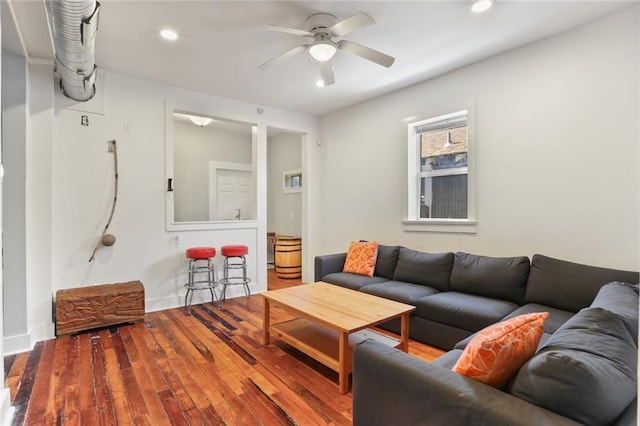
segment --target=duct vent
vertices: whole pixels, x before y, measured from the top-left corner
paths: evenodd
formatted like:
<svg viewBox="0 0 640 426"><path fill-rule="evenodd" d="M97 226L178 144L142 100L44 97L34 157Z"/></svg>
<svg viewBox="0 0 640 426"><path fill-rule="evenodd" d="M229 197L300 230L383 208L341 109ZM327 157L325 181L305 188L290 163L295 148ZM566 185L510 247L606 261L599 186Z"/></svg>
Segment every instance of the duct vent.
<svg viewBox="0 0 640 426"><path fill-rule="evenodd" d="M56 62L56 69L60 76L60 87L63 94L71 99L81 102L89 101L95 94L95 82L97 68L95 64L94 43L98 28L100 4L94 0L46 0L50 26L54 42Z"/></svg>

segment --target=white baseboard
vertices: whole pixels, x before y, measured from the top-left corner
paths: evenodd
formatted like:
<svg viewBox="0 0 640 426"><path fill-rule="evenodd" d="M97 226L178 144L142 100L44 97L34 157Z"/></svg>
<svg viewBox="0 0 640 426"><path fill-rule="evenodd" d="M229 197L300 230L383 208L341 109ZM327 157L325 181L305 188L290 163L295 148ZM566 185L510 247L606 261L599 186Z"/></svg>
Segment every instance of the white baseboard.
<svg viewBox="0 0 640 426"><path fill-rule="evenodd" d="M146 312L152 312L184 306L185 301L184 299L185 295L176 296L176 295L166 297L146 300L146 304L145 308ZM211 297L209 291L205 290L200 290L193 292L192 304L197 304L211 302ZM243 286L234 285L227 288L226 297L228 299L245 296L245 294ZM265 290L264 288L259 288L255 283L251 283L249 286L251 294L258 294ZM216 297L219 297L219 290L216 290Z"/></svg>
<svg viewBox="0 0 640 426"><path fill-rule="evenodd" d="M31 347L35 346L35 343L40 341L49 340L55 338L55 327L53 323L50 323L38 325L33 327L30 333L31 337Z"/></svg>
<svg viewBox="0 0 640 426"><path fill-rule="evenodd" d="M13 423L13 420L15 408L11 406L10 399L10 392L9 388L4 388L0 396L0 425L9 425Z"/></svg>
<svg viewBox="0 0 640 426"><path fill-rule="evenodd" d="M22 334L20 335L5 337L3 340L3 346L4 356L23 352L32 350L32 343L31 334Z"/></svg>
<svg viewBox="0 0 640 426"><path fill-rule="evenodd" d="M55 337L53 323L37 325L31 329L29 333L6 337L3 340L3 346L4 356L28 351L32 350L36 342L47 340L51 339Z"/></svg>

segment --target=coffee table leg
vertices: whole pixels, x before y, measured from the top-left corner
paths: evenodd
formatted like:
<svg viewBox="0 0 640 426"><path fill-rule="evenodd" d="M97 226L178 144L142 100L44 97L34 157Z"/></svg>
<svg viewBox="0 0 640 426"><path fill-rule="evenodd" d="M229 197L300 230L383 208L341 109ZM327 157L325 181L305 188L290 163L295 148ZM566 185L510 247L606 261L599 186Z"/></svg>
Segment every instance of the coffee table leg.
<svg viewBox="0 0 640 426"><path fill-rule="evenodd" d="M409 344L409 313L401 315L401 330L400 349L405 352L408 352Z"/></svg>
<svg viewBox="0 0 640 426"><path fill-rule="evenodd" d="M267 345L270 344L270 334L269 330L270 326L270 306L269 302L267 298L263 298L264 302L264 306L263 327L263 344Z"/></svg>
<svg viewBox="0 0 640 426"><path fill-rule="evenodd" d="M348 333L342 331L339 335L339 392L342 394L346 394L349 390L349 373L346 367L347 363L348 351Z"/></svg>

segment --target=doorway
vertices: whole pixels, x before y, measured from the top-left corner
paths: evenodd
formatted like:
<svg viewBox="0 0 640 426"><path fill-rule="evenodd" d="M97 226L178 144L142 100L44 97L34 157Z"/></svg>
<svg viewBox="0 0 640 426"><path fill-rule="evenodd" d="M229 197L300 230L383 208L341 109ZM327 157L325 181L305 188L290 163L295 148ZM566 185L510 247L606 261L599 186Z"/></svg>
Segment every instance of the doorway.
<svg viewBox="0 0 640 426"><path fill-rule="evenodd" d="M267 128L267 236L267 247L268 289L286 286L287 282L293 285L301 283L302 263L302 254L300 249L299 256L293 256L290 252L285 255L279 251L279 239L284 242L284 238L303 238L302 225L302 208L304 192L303 146L305 134L283 129ZM292 180L291 175L292 170L296 170L296 178ZM292 270L301 272L292 274Z"/></svg>

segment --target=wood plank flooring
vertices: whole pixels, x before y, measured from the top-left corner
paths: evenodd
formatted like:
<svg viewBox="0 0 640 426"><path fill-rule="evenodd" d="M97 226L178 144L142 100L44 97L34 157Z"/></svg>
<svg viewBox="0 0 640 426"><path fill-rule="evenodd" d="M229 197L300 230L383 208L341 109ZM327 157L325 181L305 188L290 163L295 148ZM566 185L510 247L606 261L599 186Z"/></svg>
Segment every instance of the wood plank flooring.
<svg viewBox="0 0 640 426"><path fill-rule="evenodd" d="M352 424L351 394L341 395L338 391L336 373L276 339L266 347L261 342L261 334L263 305L261 295L225 300L219 305L205 304L192 306L190 311L183 308L147 313L145 323L103 329L37 343L32 351L5 357L5 384L10 390L12 404L15 408L14 425L41 425L65 424L74 425L297 425ZM410 342L410 353L427 360L440 356L443 351L415 342ZM269 271L269 289L299 284L297 280L279 280ZM291 319L289 315L277 308L272 308L273 322Z"/></svg>

